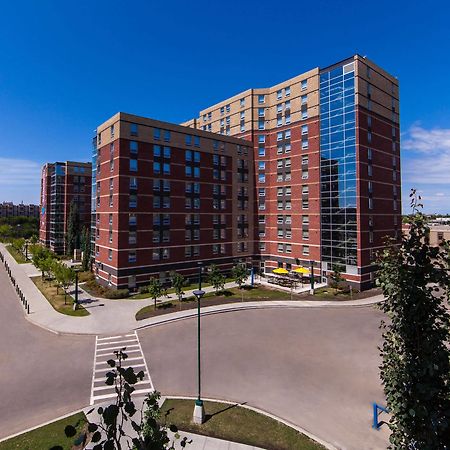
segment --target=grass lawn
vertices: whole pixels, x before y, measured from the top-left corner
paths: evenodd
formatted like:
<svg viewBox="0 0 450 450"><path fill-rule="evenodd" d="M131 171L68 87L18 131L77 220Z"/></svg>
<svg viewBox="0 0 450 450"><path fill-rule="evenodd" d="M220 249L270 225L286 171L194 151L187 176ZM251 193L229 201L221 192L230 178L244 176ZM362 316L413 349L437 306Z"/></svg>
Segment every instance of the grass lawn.
<svg viewBox="0 0 450 450"><path fill-rule="evenodd" d="M327 286L328 287L324 287L316 289L314 295L305 294L305 300L317 300L318 298L322 299L335 300L351 300L367 298L369 297L378 295L382 293L381 289L376 288L360 292L358 291L353 291L351 295L348 293L344 293L338 289Z"/></svg>
<svg viewBox="0 0 450 450"><path fill-rule="evenodd" d="M63 314L74 316L85 316L90 315L88 311L80 305L78 307L76 311L73 311L73 298L68 294L65 301L63 290L60 288L58 294L56 284L52 281L42 280L42 278L38 276L30 278L46 298L55 310Z"/></svg>
<svg viewBox="0 0 450 450"><path fill-rule="evenodd" d="M315 450L324 449L324 447L295 430L273 419L251 410L234 405L215 402L204 402L206 418L206 422L201 425L192 424L192 416L194 405L194 400L167 399L162 406L163 414L168 412L167 423L176 425L181 430L246 444L271 450Z"/></svg>
<svg viewBox="0 0 450 450"><path fill-rule="evenodd" d="M16 262L20 264L24 264L29 262L31 262L26 260L23 254L19 252L18 252L11 244L6 246L7 249Z"/></svg>
<svg viewBox="0 0 450 450"><path fill-rule="evenodd" d="M250 301L291 300L291 293L273 289L263 286L258 286L253 288L247 287L242 289L234 288L224 291L217 296L214 292L206 294L202 299L201 303L203 307L208 306L233 303L242 301L246 302ZM142 320L148 318L178 311L192 309L197 307L197 301L191 297L182 301L181 303L177 300L173 300L158 304L155 312L153 305L148 305L137 312L136 316L136 320ZM294 294L292 297L293 301L302 298L298 295Z"/></svg>
<svg viewBox="0 0 450 450"><path fill-rule="evenodd" d="M71 450L74 441L78 436L82 429L85 423L85 417L84 413L79 413L45 426L0 443L0 450L48 450L55 447L64 450ZM78 423L76 427L78 434L71 438L65 436L64 430L67 425L71 425L75 426Z"/></svg>

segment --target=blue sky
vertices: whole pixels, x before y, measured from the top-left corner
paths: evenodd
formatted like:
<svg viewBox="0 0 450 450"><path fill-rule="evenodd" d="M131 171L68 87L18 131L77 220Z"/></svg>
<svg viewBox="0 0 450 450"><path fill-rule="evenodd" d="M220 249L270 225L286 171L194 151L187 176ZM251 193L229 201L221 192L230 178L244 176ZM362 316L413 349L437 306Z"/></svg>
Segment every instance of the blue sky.
<svg viewBox="0 0 450 450"><path fill-rule="evenodd" d="M210 1L94 1L63 2L45 1L1 2L0 19L0 200L39 202L39 168L43 162L70 159L90 160L92 132L97 125L119 110L178 123L193 117L200 109L250 87L267 87L316 66L323 67L356 53L364 54L400 79L401 105L403 192L406 200L410 187L416 187L423 197L427 212L450 212L450 91L448 84L450 69L450 33L447 19L450 13L450 5L444 1L434 1L428 5L418 1L295 1L275 2L264 0L218 2ZM408 202L404 201L404 211L409 212Z"/></svg>

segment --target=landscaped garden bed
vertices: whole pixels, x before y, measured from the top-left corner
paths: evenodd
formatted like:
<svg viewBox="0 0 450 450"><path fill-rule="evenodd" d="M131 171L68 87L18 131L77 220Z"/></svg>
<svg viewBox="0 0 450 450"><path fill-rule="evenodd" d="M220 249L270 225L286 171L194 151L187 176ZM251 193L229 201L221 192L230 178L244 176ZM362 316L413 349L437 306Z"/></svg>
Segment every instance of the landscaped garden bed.
<svg viewBox="0 0 450 450"><path fill-rule="evenodd" d="M77 309L73 311L73 297L67 294L65 295L62 289L57 287L57 285L54 281L45 279L39 276L37 277L32 277L31 279L55 310L63 314L74 316L86 316L90 314L82 305L78 305Z"/></svg>
<svg viewBox="0 0 450 450"><path fill-rule="evenodd" d="M325 448L296 430L276 420L239 405L205 401L205 422L201 425L193 425L192 418L194 401L181 399L167 399L162 406L162 417L167 413L167 420L178 427L181 437L184 431L241 443L270 450L316 450Z"/></svg>
<svg viewBox="0 0 450 450"><path fill-rule="evenodd" d="M241 289L237 288L233 288L222 291L217 294L213 292L206 294L201 300L202 307L240 302L263 301L286 300L291 300L291 294L287 292L269 288L271 287L260 286L254 287L246 286ZM180 302L177 300L173 300L157 304L156 311L153 305L146 306L137 312L136 316L136 320L142 320L151 317L158 316L169 313L197 308L197 301L193 296ZM298 300L301 298L299 294L292 294L292 300Z"/></svg>

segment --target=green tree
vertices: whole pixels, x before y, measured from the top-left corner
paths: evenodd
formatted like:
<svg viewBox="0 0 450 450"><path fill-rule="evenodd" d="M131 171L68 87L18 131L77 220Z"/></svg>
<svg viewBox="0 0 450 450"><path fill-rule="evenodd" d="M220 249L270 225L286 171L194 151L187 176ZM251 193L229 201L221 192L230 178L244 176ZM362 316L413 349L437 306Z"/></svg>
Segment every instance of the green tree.
<svg viewBox="0 0 450 450"><path fill-rule="evenodd" d="M148 292L150 296L154 301L154 308L156 311L156 303L157 299L161 296L163 292L163 288L161 284L159 279L152 277L151 277L149 281L148 288Z"/></svg>
<svg viewBox="0 0 450 450"><path fill-rule="evenodd" d="M208 282L214 287L216 295L220 291L224 289L225 282L226 278L225 277L220 271L218 267L214 264L213 264L209 266L208 271Z"/></svg>
<svg viewBox="0 0 450 450"><path fill-rule="evenodd" d="M182 297L184 293L183 289L185 285L185 277L182 275L176 272L172 271L170 275L171 277L171 284L175 291L175 293L178 297L180 303L182 301Z"/></svg>
<svg viewBox="0 0 450 450"><path fill-rule="evenodd" d="M77 203L73 201L70 206L69 214L68 219L67 225L66 244L66 255L72 258L74 249L80 249L80 217L78 208Z"/></svg>
<svg viewBox="0 0 450 450"><path fill-rule="evenodd" d="M128 357L124 348L114 352L116 357L107 361L111 369L106 374L106 385L114 387L116 395L115 401L108 406L96 408L99 419L98 423L88 422L88 430L92 435L91 441L94 445L93 450L119 450L132 448L136 450L175 450L175 440L180 439L177 428L173 425L168 428L175 433L174 440L170 440L166 423L160 425L161 415L158 401L160 397L159 392L153 392L147 395L144 401L143 407L145 411L138 411L132 397L136 384L144 379L144 371L135 372L133 367L124 367L123 363ZM70 424L64 430L67 437L74 437L76 433L76 428ZM134 435L127 434L126 423L130 423ZM184 448L188 442L186 436L180 440L180 446ZM91 409L87 414L88 417L95 409Z"/></svg>
<svg viewBox="0 0 450 450"><path fill-rule="evenodd" d="M88 227L84 227L81 234L81 239L82 259L81 263L82 269L83 271L87 271L90 269L91 253L91 245L90 238L91 240L90 228Z"/></svg>
<svg viewBox="0 0 450 450"><path fill-rule="evenodd" d="M243 284L244 284L248 277L248 271L245 265L243 264L236 264L232 269L231 274L236 283L239 287L241 289Z"/></svg>
<svg viewBox="0 0 450 450"><path fill-rule="evenodd" d="M429 245L429 228L421 211L420 199L413 190L410 196L414 216L409 220L410 228L409 234L403 237L400 245L395 241L390 241L378 259L379 273L377 281L386 299L380 307L390 319L380 325L383 330L383 343L381 349L382 361L380 374L391 416L389 424L391 431L390 441L392 449L450 449L450 391L449 334L450 316L446 307L448 302L450 262L448 241L435 249Z"/></svg>
<svg viewBox="0 0 450 450"><path fill-rule="evenodd" d="M17 239L13 239L11 245L12 243L13 248L19 253L21 253L25 245L25 239L23 238L15 238Z"/></svg>
<svg viewBox="0 0 450 450"><path fill-rule="evenodd" d="M333 271L328 276L328 283L330 287L337 288L340 282L345 281L343 277L341 275L341 267L338 265L333 265L332 267Z"/></svg>

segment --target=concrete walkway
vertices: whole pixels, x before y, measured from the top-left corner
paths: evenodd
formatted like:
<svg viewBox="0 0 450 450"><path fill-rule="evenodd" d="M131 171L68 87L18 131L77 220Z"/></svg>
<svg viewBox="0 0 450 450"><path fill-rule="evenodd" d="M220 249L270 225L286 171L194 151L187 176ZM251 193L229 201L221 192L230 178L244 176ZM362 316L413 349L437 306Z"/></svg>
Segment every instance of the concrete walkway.
<svg viewBox="0 0 450 450"><path fill-rule="evenodd" d="M114 300L97 298L80 289L78 298L91 315L83 317L69 316L56 312L29 277L40 274L32 264L18 264L6 249L4 245L0 243L0 250L3 254L20 288L24 294L30 306L30 314L26 314L26 318L36 325L53 332L60 334L72 334L105 335L118 334L179 320L188 319L196 316L196 309L181 311L162 315L140 321L135 321L135 314L142 308L149 305L153 305L153 299L131 300L133 299ZM328 301L324 300L310 301L298 300L238 302L230 304L202 307L202 315L207 315L240 310L278 308L299 308L365 306L370 305L383 301L383 295L363 299L348 301ZM166 297L159 298L158 302L176 300L176 294L171 294ZM236 283L227 283L224 288L231 288L236 287ZM215 290L212 286L204 287L205 292L211 292ZM192 291L185 292L185 297L192 296ZM295 291L306 290L310 288L306 286Z"/></svg>

